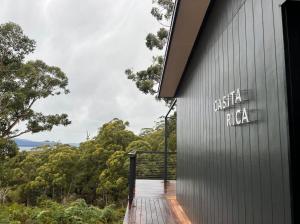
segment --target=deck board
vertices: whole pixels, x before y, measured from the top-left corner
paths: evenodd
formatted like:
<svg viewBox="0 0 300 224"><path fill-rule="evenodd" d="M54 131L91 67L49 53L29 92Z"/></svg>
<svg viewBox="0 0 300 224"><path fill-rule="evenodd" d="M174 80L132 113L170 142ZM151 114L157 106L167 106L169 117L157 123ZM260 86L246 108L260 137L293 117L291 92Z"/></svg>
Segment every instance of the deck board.
<svg viewBox="0 0 300 224"><path fill-rule="evenodd" d="M136 187L135 196L133 200L131 208L127 207L126 216L125 214L124 223L127 224L183 224L181 223L187 224L191 223L176 199L175 193L176 191L175 185L176 185L174 180L165 185L162 180L136 180Z"/></svg>

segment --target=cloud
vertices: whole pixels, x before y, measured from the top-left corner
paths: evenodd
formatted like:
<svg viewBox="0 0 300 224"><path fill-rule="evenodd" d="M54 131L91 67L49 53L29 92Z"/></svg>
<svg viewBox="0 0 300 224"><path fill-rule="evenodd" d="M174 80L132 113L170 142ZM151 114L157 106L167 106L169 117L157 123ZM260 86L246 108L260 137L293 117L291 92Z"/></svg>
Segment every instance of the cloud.
<svg viewBox="0 0 300 224"><path fill-rule="evenodd" d="M20 24L26 34L37 41L37 51L27 59L43 59L47 64L59 66L69 76L69 87L71 91L69 95L50 98L38 103L34 109L47 113L68 113L73 123L68 127L55 127L52 132L41 133L33 135L28 135L24 137L36 140L59 140L63 142L79 142L85 139L87 130L94 135L102 124L116 117L129 121L131 130L138 132L141 128L153 126L155 120L166 112L166 108L163 103L156 102L152 96L146 96L139 92L131 81L127 80L123 70L129 67L139 69L143 68L151 62L152 53L144 45L146 33L158 30L158 23L150 16L151 0L134 0L130 1L124 0L99 0L47 0L43 1L33 0L0 0L0 23L11 21Z"/></svg>

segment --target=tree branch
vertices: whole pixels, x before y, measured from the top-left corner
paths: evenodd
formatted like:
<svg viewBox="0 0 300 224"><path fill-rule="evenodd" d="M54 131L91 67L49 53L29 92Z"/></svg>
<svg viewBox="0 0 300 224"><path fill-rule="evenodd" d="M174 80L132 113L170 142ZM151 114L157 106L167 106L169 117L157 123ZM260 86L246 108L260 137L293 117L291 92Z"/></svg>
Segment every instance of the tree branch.
<svg viewBox="0 0 300 224"><path fill-rule="evenodd" d="M32 131L28 129L28 130L23 131L17 134L11 136L7 136L7 139L11 139L19 136L23 134L31 132Z"/></svg>
<svg viewBox="0 0 300 224"><path fill-rule="evenodd" d="M26 111L27 113L30 108L31 110L31 108L36 101L37 100L35 97L29 105L27 109L25 109L23 113L17 117L15 121L10 125L9 125L8 129L4 132L3 131L2 137L6 137L5 136L10 134L10 132L12 129L20 120L22 118L25 116L26 116Z"/></svg>
<svg viewBox="0 0 300 224"><path fill-rule="evenodd" d="M157 21L160 25L165 27L170 28L170 25L163 24L162 22L158 21Z"/></svg>

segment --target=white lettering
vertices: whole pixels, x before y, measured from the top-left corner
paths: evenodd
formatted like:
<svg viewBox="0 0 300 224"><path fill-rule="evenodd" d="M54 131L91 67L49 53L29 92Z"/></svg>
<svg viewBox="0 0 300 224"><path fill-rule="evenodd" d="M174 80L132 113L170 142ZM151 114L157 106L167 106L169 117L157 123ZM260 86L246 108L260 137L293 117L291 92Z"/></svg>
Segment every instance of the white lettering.
<svg viewBox="0 0 300 224"><path fill-rule="evenodd" d="M218 101L218 110L222 110L222 103L220 99Z"/></svg>
<svg viewBox="0 0 300 224"><path fill-rule="evenodd" d="M241 110L236 110L235 116L235 120L237 125L241 124L241 122L242 122L240 118L241 114Z"/></svg>
<svg viewBox="0 0 300 224"><path fill-rule="evenodd" d="M216 105L217 101L214 101L214 109L215 113L217 110L217 106Z"/></svg>
<svg viewBox="0 0 300 224"><path fill-rule="evenodd" d="M223 105L222 109L226 109L226 104L227 106L226 98L228 97L224 96L223 97Z"/></svg>
<svg viewBox="0 0 300 224"><path fill-rule="evenodd" d="M249 120L246 108L243 108L242 117L242 123L249 123Z"/></svg>
<svg viewBox="0 0 300 224"><path fill-rule="evenodd" d="M234 91L232 91L228 94L223 96L220 99L216 99L213 104L213 108L215 112L217 111L224 110L231 107L232 106L243 103L247 99L243 97L242 96L242 92L239 88ZM239 125L251 122L249 120L248 113L246 108L242 108L240 109L236 109L234 112L226 114L226 124L228 127L231 126Z"/></svg>
<svg viewBox="0 0 300 224"><path fill-rule="evenodd" d="M227 123L227 127L231 126L231 115L229 112L227 115L226 113Z"/></svg>
<svg viewBox="0 0 300 224"><path fill-rule="evenodd" d="M231 121L233 127L234 126L236 125L235 114L236 113L232 113L231 115L231 119L232 123Z"/></svg>
<svg viewBox="0 0 300 224"><path fill-rule="evenodd" d="M233 91L230 93L231 97L231 102L233 106L235 101L234 100L235 91Z"/></svg>
<svg viewBox="0 0 300 224"><path fill-rule="evenodd" d="M240 90L241 89L237 89L236 92L236 96L235 101L236 105L237 103L241 103L242 101Z"/></svg>
<svg viewBox="0 0 300 224"><path fill-rule="evenodd" d="M228 93L227 98L227 107L230 107L230 95Z"/></svg>
<svg viewBox="0 0 300 224"><path fill-rule="evenodd" d="M238 88L237 90L233 91L228 94L223 96L219 99L215 100L214 111L224 110L225 109L231 107L229 106L234 106L235 104L239 104L243 102L243 101L247 99L243 99L242 97L241 90Z"/></svg>

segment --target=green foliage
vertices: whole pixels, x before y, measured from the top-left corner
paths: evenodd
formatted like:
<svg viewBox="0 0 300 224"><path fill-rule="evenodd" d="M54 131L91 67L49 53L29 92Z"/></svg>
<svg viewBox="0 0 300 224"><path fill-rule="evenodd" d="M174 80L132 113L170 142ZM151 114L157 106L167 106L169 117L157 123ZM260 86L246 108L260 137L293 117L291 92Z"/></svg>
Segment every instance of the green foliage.
<svg viewBox="0 0 300 224"><path fill-rule="evenodd" d="M21 152L15 155L6 153L6 157L11 156L12 158L5 161L0 167L1 179L0 177L2 187L11 187L5 199L12 202L24 203L28 205L36 205L40 197L48 197L60 202L66 202L75 198L83 198L89 203L101 205L106 205L108 201L112 203L124 204L126 200L127 180L127 154L125 150L129 144L137 138L134 133L126 129L128 122L124 122L115 118L114 120L103 125L95 139L81 143L79 148L72 147L67 145L44 146L28 152ZM106 184L103 189L105 189L105 194L102 193L97 195L97 190L102 189L102 181ZM114 187L108 187L109 180Z"/></svg>
<svg viewBox="0 0 300 224"><path fill-rule="evenodd" d="M96 189L99 183L99 175L106 167L106 161L109 153L101 147L99 143L94 140L90 140L83 143L81 143L79 148L80 152L80 157L78 163L79 168L77 171L76 180L75 184L78 192L80 192L81 197L85 199L89 203L95 203L100 204L97 201L96 193Z"/></svg>
<svg viewBox="0 0 300 224"><path fill-rule="evenodd" d="M97 189L97 194L103 199L103 203L108 204L117 201L123 202L125 205L128 193L127 190L128 181L127 179L129 166L128 155L125 151L115 151L110 157L107 162L107 168L102 171L99 178L99 185Z"/></svg>
<svg viewBox="0 0 300 224"><path fill-rule="evenodd" d="M27 223L34 224L55 224L53 223L62 224L118 224L123 217L124 213L123 209L118 209L112 205L101 209L97 207L89 205L82 199L77 200L64 205L58 203L50 200L45 200L40 202L39 207L30 207L15 203L13 204L2 206L0 204L0 223L18 223L23 224Z"/></svg>
<svg viewBox="0 0 300 224"><path fill-rule="evenodd" d="M42 131L51 131L54 126L71 124L66 114L46 115L37 112L32 109L34 103L50 96L69 93L67 77L59 68L47 65L40 60L24 62L26 55L35 51L35 42L27 37L19 26L13 23L0 24L0 171L0 223L90 223L109 224L121 223L127 201L127 182L129 162L128 153L132 151L142 152L153 151L162 151L164 144L164 127L161 120L154 128L144 129L139 136L128 130L129 123L116 118L101 127L97 136L80 144L78 148L67 145L43 146L30 151L19 151L15 143L10 139L28 132L34 133ZM135 72L130 69L126 70L127 77L135 82L138 89L147 94L156 95L163 67L163 56L153 57L153 64L143 71ZM151 13L160 23L170 20L174 6L173 0L153 0L154 6ZM146 45L151 50L155 48L162 50L168 37L168 32L167 28L162 28L155 34L149 34L146 39ZM176 114L169 119L168 140L169 151L176 151ZM141 172L150 175L158 170L157 161L162 158L155 154L150 153L144 157L151 162L150 166L140 166ZM19 123L25 124L25 129L20 131L17 127ZM176 157L170 159L175 161Z"/></svg>
<svg viewBox="0 0 300 224"><path fill-rule="evenodd" d="M146 41L145 43L148 49L151 50L156 49L160 51L164 50L168 39L169 31L168 30L171 18L175 5L173 0L153 0L153 6L151 12L152 16L163 26L155 33L149 33L146 37ZM145 94L149 94L154 95L157 100L158 98L158 88L160 81L161 76L163 71L164 59L162 55L154 56L152 63L146 68L139 71L135 71L132 69L126 69L125 72L127 78L135 82L136 86L139 90ZM168 105L173 100L165 98L165 101Z"/></svg>
<svg viewBox="0 0 300 224"><path fill-rule="evenodd" d="M138 136L127 129L129 123L118 119L114 119L101 127L98 134L93 139L82 142L78 148L67 145L60 144L52 146L42 146L29 151L22 151L14 153L6 153L12 151L6 150L0 165L0 222L13 223L117 223L124 218L123 208L127 205L128 186L129 152L135 151L139 152L156 151L162 151L164 144L164 132L162 122L158 122L154 128L143 130L142 134ZM148 165L140 166L138 171L149 176L153 173L158 172L157 162L162 159L161 154L150 154L143 157L150 161ZM169 149L175 151L172 147L176 147L175 132L176 125L172 115L169 121ZM5 145L14 144L4 138L0 143Z"/></svg>
<svg viewBox="0 0 300 224"><path fill-rule="evenodd" d="M151 50L153 50L155 48L162 50L164 47L167 41L168 37L168 30L164 28L160 28L156 35L152 33L149 33L146 38L146 46Z"/></svg>
<svg viewBox="0 0 300 224"><path fill-rule="evenodd" d="M135 152L148 151L153 151L151 146L147 141L143 140L139 139L141 140L138 140L131 142L128 146L126 150L128 153L130 152L137 151Z"/></svg>
<svg viewBox="0 0 300 224"><path fill-rule="evenodd" d="M165 136L164 123L164 119L165 118L161 117L161 120L159 120L154 128L150 128L142 129L140 135L144 141L149 142L150 146L153 151L162 151L164 148L164 140ZM171 152L176 152L176 111L173 115L169 116L168 121L168 129L167 133L168 139L168 150Z"/></svg>
<svg viewBox="0 0 300 224"><path fill-rule="evenodd" d="M136 137L134 133L125 129L129 126L129 122L125 122L116 118L111 121L105 124L100 128L99 132L100 133L96 136L95 141L100 143L101 146L110 148L113 152L121 149L118 147L120 147L124 150L128 145L131 142L136 139Z"/></svg>
<svg viewBox="0 0 300 224"><path fill-rule="evenodd" d="M174 9L174 2L170 0L154 0L152 1L154 5L151 11L151 13L157 20L158 21L166 20L170 20L171 17Z"/></svg>
<svg viewBox="0 0 300 224"><path fill-rule="evenodd" d="M99 132L94 141L96 142L104 148L103 158L105 158L106 163L104 169L100 172L99 179L99 183L97 188L98 202L102 205L106 205L110 203L114 203L117 201L122 204L126 204L127 196L127 186L128 164L128 157L126 149L130 143L138 138L135 134L127 129L129 123L115 118L111 121L103 125L99 130Z"/></svg>
<svg viewBox="0 0 300 224"><path fill-rule="evenodd" d="M66 114L45 115L37 112L32 109L34 104L38 101L51 96L70 93L67 88L68 82L68 78L58 67L50 66L39 60L24 62L25 56L35 50L35 42L24 35L21 27L13 23L0 24L0 137L10 139L26 133L35 133L43 131L51 131L54 126L63 125L69 125L70 123ZM21 123L25 124L25 128L21 130L16 127Z"/></svg>
<svg viewBox="0 0 300 224"><path fill-rule="evenodd" d="M14 141L6 139L0 138L0 161L6 159L14 157L18 152L18 147Z"/></svg>
<svg viewBox="0 0 300 224"><path fill-rule="evenodd" d="M148 151L152 151L163 152L165 144L165 140L164 119L162 119L158 122L157 122L155 127L151 128L143 129L140 135L142 140L134 142L133 141L130 145L133 149L137 148L143 150L133 150L138 152L141 151L147 152ZM149 177L153 176L153 174L158 174L163 172L161 167L164 163L164 158L163 154L148 153L142 153L138 155L138 160L143 161L147 161L140 164L137 168L137 173L142 176ZM176 177L176 154L173 153L176 152L176 112L168 118L168 129L167 134L168 140L167 145L168 143L168 151L174 154L169 154L168 159L168 166L169 164L168 174L172 177Z"/></svg>
<svg viewBox="0 0 300 224"><path fill-rule="evenodd" d="M168 118L168 144L168 149L172 152L176 152L177 147L176 142L176 120L177 114L176 112Z"/></svg>
<svg viewBox="0 0 300 224"><path fill-rule="evenodd" d="M0 24L0 53L1 57L0 60L0 64L9 65L7 64L17 63L21 62L27 54L32 53L35 49L35 41L31 39L30 39L25 35L24 35L22 30L21 27L15 24L10 22L5 24Z"/></svg>
<svg viewBox="0 0 300 224"><path fill-rule="evenodd" d="M159 83L161 74L163 67L163 59L160 55L159 57L155 57L154 56L152 65L149 66L146 70L142 70L138 72L133 72L133 70L128 68L125 72L128 78L129 79L133 80L136 84L137 88L141 91L146 94L150 94L152 95L157 94L157 88L156 88Z"/></svg>

